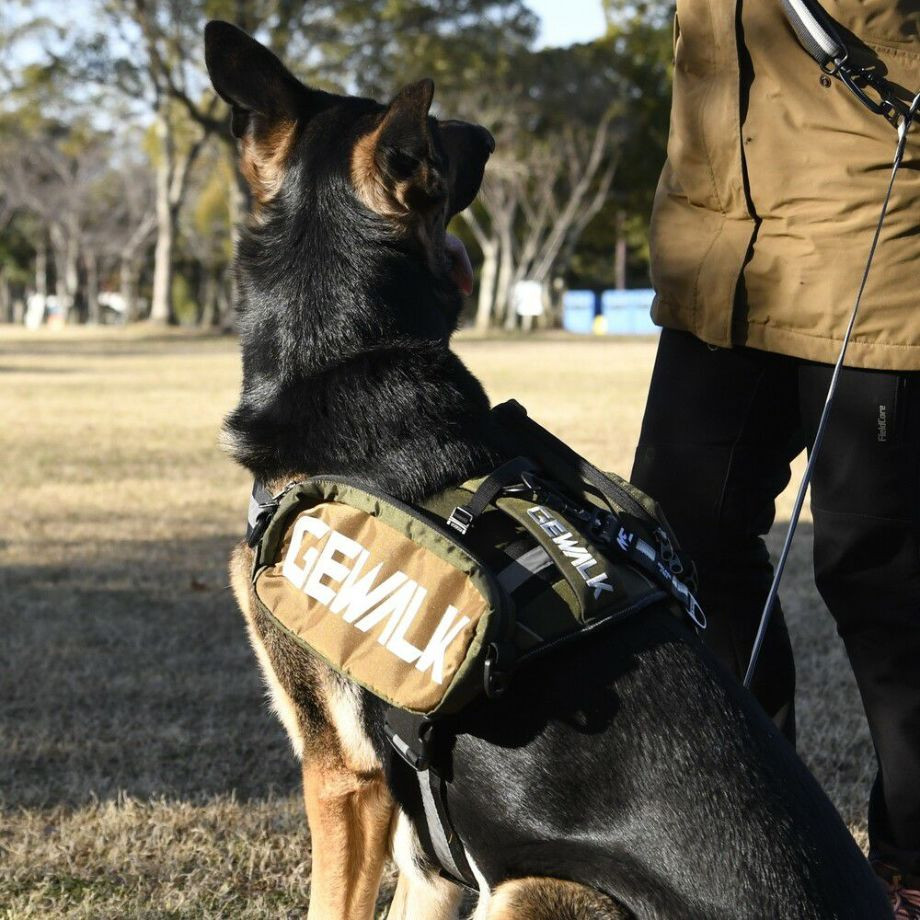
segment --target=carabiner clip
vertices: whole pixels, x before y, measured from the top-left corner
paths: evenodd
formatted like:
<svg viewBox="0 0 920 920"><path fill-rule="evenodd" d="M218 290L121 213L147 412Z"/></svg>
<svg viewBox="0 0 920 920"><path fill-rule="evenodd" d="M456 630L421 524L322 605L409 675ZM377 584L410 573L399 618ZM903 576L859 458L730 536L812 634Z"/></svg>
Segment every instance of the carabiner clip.
<svg viewBox="0 0 920 920"><path fill-rule="evenodd" d="M830 75L839 77L862 104L873 113L880 115L896 127L900 118L907 114L907 108L892 95L890 85L882 78L871 71L864 68L855 69L845 65L846 57L835 63L834 69L827 71ZM878 94L878 100L872 98L860 84L864 84Z"/></svg>

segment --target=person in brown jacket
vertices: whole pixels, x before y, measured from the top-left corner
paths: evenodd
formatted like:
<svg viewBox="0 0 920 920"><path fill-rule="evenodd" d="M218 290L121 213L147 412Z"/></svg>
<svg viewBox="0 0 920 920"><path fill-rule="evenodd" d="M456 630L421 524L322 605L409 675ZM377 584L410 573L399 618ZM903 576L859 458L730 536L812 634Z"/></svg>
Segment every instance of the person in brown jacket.
<svg viewBox="0 0 920 920"><path fill-rule="evenodd" d="M677 0L674 86L668 156L656 196L651 231L654 318L663 328L633 473L634 482L661 502L686 550L698 562L701 604L710 618L707 640L720 659L740 677L744 673L773 570L763 539L775 516L774 500L790 479L790 460L811 445L886 191L896 140L894 127L862 106L841 82L825 75L799 45L778 0ZM913 127L812 483L816 585L838 625L863 698L880 766L869 804L870 859L888 884L898 920L920 917L920 288L920 127ZM839 25L853 60L877 68L907 103L920 88L920 0L824 0L823 7ZM786 626L776 609L752 690L793 742L795 673Z"/></svg>

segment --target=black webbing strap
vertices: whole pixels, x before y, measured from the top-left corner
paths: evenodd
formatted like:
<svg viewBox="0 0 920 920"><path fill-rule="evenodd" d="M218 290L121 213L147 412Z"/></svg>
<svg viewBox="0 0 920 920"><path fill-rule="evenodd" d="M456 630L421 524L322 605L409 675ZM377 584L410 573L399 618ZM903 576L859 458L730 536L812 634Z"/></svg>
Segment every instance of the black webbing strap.
<svg viewBox="0 0 920 920"><path fill-rule="evenodd" d="M780 0L786 16L802 47L826 73L841 80L864 106L874 113L881 115L894 124L906 113L907 107L896 95L893 87L874 70L857 66L849 62L849 52L833 20L822 7L818 0ZM871 90L875 95L870 95L866 90Z"/></svg>
<svg viewBox="0 0 920 920"><path fill-rule="evenodd" d="M452 881L478 891L478 883L470 867L465 848L450 819L447 800L447 784L442 775L432 765L432 755L434 724L426 718L395 707L389 707L386 714L385 731L392 748L413 771L417 779L425 816L425 827L420 829L426 834L429 854L441 867L443 875Z"/></svg>
<svg viewBox="0 0 920 920"><path fill-rule="evenodd" d="M517 457L496 468L479 486L468 503L455 508L447 520L448 525L465 536L470 527L493 501L497 495L509 486L520 483L522 473L534 470L534 464L525 457Z"/></svg>
<svg viewBox="0 0 920 920"><path fill-rule="evenodd" d="M566 473L572 473L592 486L598 493L606 498L612 497L623 510L653 527L659 526L646 509L626 490L564 442L531 418L524 407L515 400L509 400L492 408L492 414L498 423L518 437L527 438L522 447L530 448L528 452L540 457L540 465L553 478L567 485Z"/></svg>

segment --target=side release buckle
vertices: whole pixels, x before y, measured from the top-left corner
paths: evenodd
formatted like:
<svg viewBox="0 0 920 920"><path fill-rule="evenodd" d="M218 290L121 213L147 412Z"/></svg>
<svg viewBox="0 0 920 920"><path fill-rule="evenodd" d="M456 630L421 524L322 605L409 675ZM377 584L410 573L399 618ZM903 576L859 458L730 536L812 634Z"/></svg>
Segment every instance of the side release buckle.
<svg viewBox="0 0 920 920"><path fill-rule="evenodd" d="M476 517L465 507L459 506L454 508L447 520L447 525L465 536Z"/></svg>

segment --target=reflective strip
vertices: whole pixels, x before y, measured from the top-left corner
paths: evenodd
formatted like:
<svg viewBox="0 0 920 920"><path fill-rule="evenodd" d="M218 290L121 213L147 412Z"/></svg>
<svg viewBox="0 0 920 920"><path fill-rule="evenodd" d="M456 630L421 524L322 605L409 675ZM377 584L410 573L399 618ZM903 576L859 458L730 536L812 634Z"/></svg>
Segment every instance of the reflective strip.
<svg viewBox="0 0 920 920"><path fill-rule="evenodd" d="M497 579L499 583L508 593L512 593L529 579L553 564L551 557L541 546L536 546L516 559L498 574Z"/></svg>
<svg viewBox="0 0 920 920"><path fill-rule="evenodd" d="M432 845L442 866L452 874L456 879L463 880L468 879L468 874L461 871L454 859L441 818L440 812L434 799L430 771L424 770L417 773L423 804ZM457 844L465 856L465 849L458 835L454 834ZM435 776L435 782L440 781Z"/></svg>
<svg viewBox="0 0 920 920"><path fill-rule="evenodd" d="M259 514L262 507L255 497L255 495L250 495L247 520L250 529L254 529L258 520Z"/></svg>

